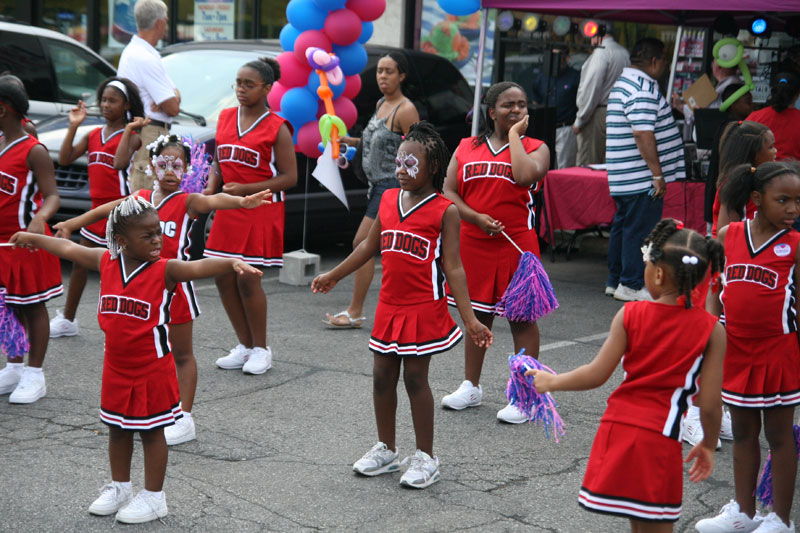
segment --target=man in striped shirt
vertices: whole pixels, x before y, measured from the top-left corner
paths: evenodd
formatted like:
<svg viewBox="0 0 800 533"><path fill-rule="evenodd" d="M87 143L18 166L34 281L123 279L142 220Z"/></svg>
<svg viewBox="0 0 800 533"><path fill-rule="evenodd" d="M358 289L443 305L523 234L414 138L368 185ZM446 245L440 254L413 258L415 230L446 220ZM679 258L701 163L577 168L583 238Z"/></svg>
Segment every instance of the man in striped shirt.
<svg viewBox="0 0 800 533"><path fill-rule="evenodd" d="M685 178L683 143L669 105L660 91L657 81L665 72L667 65L664 43L656 39L646 38L637 42L631 53L631 67L626 67L614 85L609 96L606 123L606 158L610 193L617 206L610 233L608 255L609 276L606 284L605 293L619 300L627 301L649 299L649 294L644 286L644 266L640 249L642 242L662 216L663 200L668 182Z"/></svg>

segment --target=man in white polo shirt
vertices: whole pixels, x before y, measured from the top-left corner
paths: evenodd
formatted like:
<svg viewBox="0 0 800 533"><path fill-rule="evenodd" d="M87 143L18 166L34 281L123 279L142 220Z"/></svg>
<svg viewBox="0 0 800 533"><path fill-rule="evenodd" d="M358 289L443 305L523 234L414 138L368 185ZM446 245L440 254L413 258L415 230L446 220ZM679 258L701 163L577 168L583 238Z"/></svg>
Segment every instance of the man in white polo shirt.
<svg viewBox="0 0 800 533"><path fill-rule="evenodd" d="M657 79L663 75L667 66L664 43L656 39L646 38L636 43L631 53L631 66L624 69L610 92L606 120L606 159L610 193L617 207L609 236L608 257L609 275L604 293L622 301L645 300L650 298L644 283L644 265L640 249L644 240L662 216L663 200L668 182L685 178L685 168L683 144L669 105L659 89Z"/></svg>
<svg viewBox="0 0 800 533"><path fill-rule="evenodd" d="M131 191L144 188L153 189L153 178L146 175L149 157L146 146L151 143L160 135L168 134L172 118L179 113L180 94L172 81L167 74L155 45L167 34L167 8L162 0L137 0L134 10L137 32L121 54L117 76L130 79L138 88L149 124L142 128L141 135L142 147L134 157L129 179Z"/></svg>

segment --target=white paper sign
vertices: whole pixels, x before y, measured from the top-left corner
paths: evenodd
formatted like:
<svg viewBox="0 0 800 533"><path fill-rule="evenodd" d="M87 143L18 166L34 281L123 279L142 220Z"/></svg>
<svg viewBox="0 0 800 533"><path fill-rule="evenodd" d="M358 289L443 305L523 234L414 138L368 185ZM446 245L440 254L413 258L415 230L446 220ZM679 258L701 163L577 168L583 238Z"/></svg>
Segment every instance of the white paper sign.
<svg viewBox="0 0 800 533"><path fill-rule="evenodd" d="M312 174L322 185L337 197L349 211L349 207L337 163L331 156L332 152L332 144L329 142L325 148L323 155L317 159L317 165Z"/></svg>
<svg viewBox="0 0 800 533"><path fill-rule="evenodd" d="M194 7L194 38L196 41L217 40L232 40L235 36L234 26L235 22L234 0L195 0Z"/></svg>

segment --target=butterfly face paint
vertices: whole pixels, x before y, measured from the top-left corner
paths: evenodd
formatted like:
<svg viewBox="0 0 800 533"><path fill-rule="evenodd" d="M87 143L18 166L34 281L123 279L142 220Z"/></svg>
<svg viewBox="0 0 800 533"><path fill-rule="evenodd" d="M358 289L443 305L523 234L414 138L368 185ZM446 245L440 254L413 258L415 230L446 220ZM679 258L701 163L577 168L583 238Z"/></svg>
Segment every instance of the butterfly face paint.
<svg viewBox="0 0 800 533"><path fill-rule="evenodd" d="M399 151L395 161L396 163L396 175L405 169L406 173L413 179L416 179L419 169L419 160L412 154L408 154L403 151Z"/></svg>
<svg viewBox="0 0 800 533"><path fill-rule="evenodd" d="M159 180L163 179L167 172L172 172L178 180L182 179L184 172L184 163L179 157L172 155L160 155L154 158L153 165L155 169L156 175Z"/></svg>

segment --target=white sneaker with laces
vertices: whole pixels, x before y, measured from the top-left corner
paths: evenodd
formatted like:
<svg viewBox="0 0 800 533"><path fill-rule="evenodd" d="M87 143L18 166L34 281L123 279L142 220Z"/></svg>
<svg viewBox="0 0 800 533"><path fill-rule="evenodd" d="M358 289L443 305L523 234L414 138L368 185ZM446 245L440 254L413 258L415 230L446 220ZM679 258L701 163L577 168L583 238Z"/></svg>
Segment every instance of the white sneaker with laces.
<svg viewBox="0 0 800 533"><path fill-rule="evenodd" d="M240 343L237 346L230 350L229 355L217 359L216 364L219 368L226 369L237 369L242 368L245 363L248 359L250 352L250 350Z"/></svg>
<svg viewBox="0 0 800 533"><path fill-rule="evenodd" d="M699 415L699 409L692 408L688 411L683 421L683 440L692 446L696 445L702 441L704 437L704 433ZM718 437L716 448L718 450L722 448L720 439Z"/></svg>
<svg viewBox="0 0 800 533"><path fill-rule="evenodd" d="M21 378L25 366L21 363L15 364L10 363L2 370L0 370L0 395L12 393L15 390Z"/></svg>
<svg viewBox="0 0 800 533"><path fill-rule="evenodd" d="M94 515L105 516L113 514L131 502L132 498L132 487L130 482L126 483L112 481L100 489L100 496L89 506L89 513Z"/></svg>
<svg viewBox="0 0 800 533"><path fill-rule="evenodd" d="M43 372L39 369L35 370L32 368L26 367L22 373L19 383L9 397L9 403L18 404L30 404L45 396L46 390L45 378Z"/></svg>
<svg viewBox="0 0 800 533"><path fill-rule="evenodd" d="M137 523L143 523L162 518L166 516L168 512L164 492L153 492L141 490L128 505L119 510L116 514L116 520L120 522L132 524Z"/></svg>
<svg viewBox="0 0 800 533"><path fill-rule="evenodd" d="M722 416L720 434L720 439L727 440L733 440L732 425L731 416L729 410L723 408L723 412Z"/></svg>
<svg viewBox="0 0 800 533"><path fill-rule="evenodd" d="M363 456L353 464L353 470L357 473L367 476L376 476L381 474L395 472L399 470L400 465L398 461L398 450L391 451L384 442L378 442Z"/></svg>
<svg viewBox="0 0 800 533"><path fill-rule="evenodd" d="M438 457L431 457L426 453L418 449L414 456L407 457L402 461L402 465L409 464L408 468L402 476L399 484L409 487L421 489L425 488L438 481L440 476L439 469L439 462Z"/></svg>
<svg viewBox="0 0 800 533"><path fill-rule="evenodd" d="M520 424L528 421L528 415L519 409L516 405L509 403L507 406L497 412L497 417L500 421L511 424Z"/></svg>
<svg viewBox="0 0 800 533"><path fill-rule="evenodd" d="M652 298L646 287L636 290L621 284L615 289L613 296L616 300L625 301L652 301Z"/></svg>
<svg viewBox="0 0 800 533"><path fill-rule="evenodd" d="M468 380L464 380L456 391L443 397L441 403L442 407L457 410L462 410L468 407L475 407L481 405L482 395L482 389L480 385L476 387Z"/></svg>
<svg viewBox="0 0 800 533"><path fill-rule="evenodd" d="M53 338L69 336L76 336L78 333L78 323L77 318L71 321L65 318L61 310L58 310L55 317L50 321L50 338Z"/></svg>
<svg viewBox="0 0 800 533"><path fill-rule="evenodd" d="M793 521L787 526L776 513L772 512L761 520L761 524L756 530L755 528L754 533L795 533L795 527Z"/></svg>
<svg viewBox="0 0 800 533"><path fill-rule="evenodd" d="M195 425L193 419L190 414L184 412L182 417L175 422L175 424L168 426L164 429L164 433L166 441L169 446L176 445L195 440L196 436Z"/></svg>
<svg viewBox="0 0 800 533"><path fill-rule="evenodd" d="M700 533L750 533L756 530L760 526L763 519L758 513L751 519L745 514L741 512L738 503L732 499L729 503L722 507L721 511L716 517L704 519L697 522L695 529Z"/></svg>
<svg viewBox="0 0 800 533"><path fill-rule="evenodd" d="M613 297L616 291L621 285L617 285L616 287L606 285L604 290L604 294L607 296Z"/></svg>
<svg viewBox="0 0 800 533"><path fill-rule="evenodd" d="M270 348L268 345L266 349L258 347L254 347L250 351L249 357L242 367L242 371L248 374L259 375L264 373L272 367L272 353Z"/></svg>

